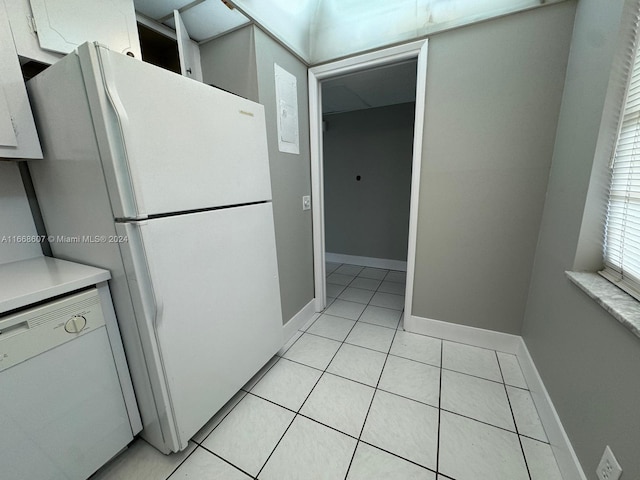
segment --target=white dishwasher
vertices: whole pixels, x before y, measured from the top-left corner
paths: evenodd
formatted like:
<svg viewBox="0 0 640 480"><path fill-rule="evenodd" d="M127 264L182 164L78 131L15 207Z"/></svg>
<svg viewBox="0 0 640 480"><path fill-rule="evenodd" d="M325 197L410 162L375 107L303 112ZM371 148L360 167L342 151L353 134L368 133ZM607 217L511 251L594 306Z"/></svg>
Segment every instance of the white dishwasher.
<svg viewBox="0 0 640 480"><path fill-rule="evenodd" d="M132 427L131 409L123 392L122 371L118 371L113 346L113 333L109 333L111 317L102 309L110 307L101 300L101 288L88 288L22 309L13 310L0 316L0 475L3 480L84 480L127 445L140 428Z"/></svg>

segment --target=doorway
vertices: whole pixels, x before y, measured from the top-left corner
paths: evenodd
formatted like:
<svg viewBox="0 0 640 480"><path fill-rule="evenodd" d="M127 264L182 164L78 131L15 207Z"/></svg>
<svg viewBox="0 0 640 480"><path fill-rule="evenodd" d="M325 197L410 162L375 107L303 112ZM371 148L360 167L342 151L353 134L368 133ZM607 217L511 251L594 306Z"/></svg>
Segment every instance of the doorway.
<svg viewBox="0 0 640 480"><path fill-rule="evenodd" d="M417 71L416 94L411 173L411 188L409 212L409 226L407 246L407 265L405 305L405 318L410 316L413 291L413 282L416 246L417 212L424 118L424 107L426 83L427 41L423 40L346 59L310 69L309 74L310 125L311 135L311 165L313 205L314 245L314 258L316 311L321 311L326 307L325 259L326 238L325 223L324 175L322 116L322 83L335 78L384 66L398 64L417 58Z"/></svg>
<svg viewBox="0 0 640 480"><path fill-rule="evenodd" d="M322 82L323 128L323 159L325 234L325 260L329 263L342 263L388 270L406 271L413 139L414 131L417 60L412 59L349 74ZM327 288L327 297L336 296Z"/></svg>

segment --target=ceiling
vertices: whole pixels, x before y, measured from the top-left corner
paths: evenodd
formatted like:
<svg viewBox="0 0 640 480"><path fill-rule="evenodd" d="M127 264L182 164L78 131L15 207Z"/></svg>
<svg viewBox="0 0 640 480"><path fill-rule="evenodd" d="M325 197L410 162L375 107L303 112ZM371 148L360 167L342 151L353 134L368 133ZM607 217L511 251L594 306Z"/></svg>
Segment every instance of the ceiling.
<svg viewBox="0 0 640 480"><path fill-rule="evenodd" d="M191 39L197 42L201 42L213 38L250 23L249 19L237 10L228 8L221 0L134 0L135 9L139 13L155 21L176 30L172 12L178 9Z"/></svg>
<svg viewBox="0 0 640 480"><path fill-rule="evenodd" d="M322 100L323 114L328 114L379 107L415 101L417 66L416 59L397 64L384 66L327 80L322 83Z"/></svg>
<svg viewBox="0 0 640 480"><path fill-rule="evenodd" d="M323 113L336 113L384 106L415 101L416 61L409 61L394 65L378 67L373 69L328 80L323 83ZM206 41L252 22L236 9L231 10L220 0L133 0L137 12L174 30L173 10L180 11L182 19L191 38L197 42Z"/></svg>

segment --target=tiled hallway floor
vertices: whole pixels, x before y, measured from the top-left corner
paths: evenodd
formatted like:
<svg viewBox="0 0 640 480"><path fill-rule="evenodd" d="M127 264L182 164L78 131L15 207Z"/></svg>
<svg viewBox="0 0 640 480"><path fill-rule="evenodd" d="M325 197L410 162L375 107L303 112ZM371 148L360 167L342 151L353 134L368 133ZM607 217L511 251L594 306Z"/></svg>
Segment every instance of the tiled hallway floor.
<svg viewBox="0 0 640 480"><path fill-rule="evenodd" d="M516 356L402 331L405 273L349 265L327 264L328 307L322 315L302 330L194 438L185 452L165 457L140 439L94 477L101 480L227 479L312 480L318 479L407 480L562 480Z"/></svg>

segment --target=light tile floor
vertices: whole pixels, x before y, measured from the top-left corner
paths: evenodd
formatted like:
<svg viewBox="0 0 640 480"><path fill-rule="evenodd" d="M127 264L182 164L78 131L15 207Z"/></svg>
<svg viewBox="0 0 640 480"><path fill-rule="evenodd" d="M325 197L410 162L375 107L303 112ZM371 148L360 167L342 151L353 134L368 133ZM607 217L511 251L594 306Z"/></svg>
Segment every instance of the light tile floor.
<svg viewBox="0 0 640 480"><path fill-rule="evenodd" d="M405 276L404 272L329 263L327 267L328 308L317 319L305 327L193 438L186 451L165 457L142 440L137 440L122 454L96 474L92 480L179 480L183 479L364 480L561 480L561 476L517 360L516 356L402 331L402 314Z"/></svg>

